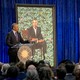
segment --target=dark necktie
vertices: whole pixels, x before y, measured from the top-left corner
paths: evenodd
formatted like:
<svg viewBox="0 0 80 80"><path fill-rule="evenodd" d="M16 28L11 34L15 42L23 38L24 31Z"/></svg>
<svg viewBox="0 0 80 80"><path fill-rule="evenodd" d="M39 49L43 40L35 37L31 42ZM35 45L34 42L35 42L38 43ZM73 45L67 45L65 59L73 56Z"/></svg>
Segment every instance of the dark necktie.
<svg viewBox="0 0 80 80"><path fill-rule="evenodd" d="M17 41L18 41L18 34L19 33L15 32L15 36Z"/></svg>

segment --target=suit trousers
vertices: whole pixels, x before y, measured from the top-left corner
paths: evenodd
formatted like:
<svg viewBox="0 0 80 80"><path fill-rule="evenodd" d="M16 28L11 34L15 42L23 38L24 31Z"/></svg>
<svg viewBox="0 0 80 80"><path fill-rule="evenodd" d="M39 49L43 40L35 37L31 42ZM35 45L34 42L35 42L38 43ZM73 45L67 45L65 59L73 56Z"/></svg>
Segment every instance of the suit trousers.
<svg viewBox="0 0 80 80"><path fill-rule="evenodd" d="M34 44L32 47L32 53L34 56L34 50L36 49L43 48L43 53L44 55L47 51L46 50L47 44L46 46L46 41L43 42L35 43Z"/></svg>
<svg viewBox="0 0 80 80"><path fill-rule="evenodd" d="M18 49L19 48L10 48L8 49L9 59L9 63L17 63L19 60L17 55Z"/></svg>

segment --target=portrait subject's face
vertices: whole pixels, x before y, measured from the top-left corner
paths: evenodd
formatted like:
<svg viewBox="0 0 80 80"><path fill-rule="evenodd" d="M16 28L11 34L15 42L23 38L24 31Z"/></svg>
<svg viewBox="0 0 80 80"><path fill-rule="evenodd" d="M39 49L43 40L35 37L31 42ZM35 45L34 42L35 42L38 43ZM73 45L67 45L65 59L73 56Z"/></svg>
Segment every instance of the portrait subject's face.
<svg viewBox="0 0 80 80"><path fill-rule="evenodd" d="M33 20L32 23L32 25L35 29L38 25L38 21L37 20Z"/></svg>

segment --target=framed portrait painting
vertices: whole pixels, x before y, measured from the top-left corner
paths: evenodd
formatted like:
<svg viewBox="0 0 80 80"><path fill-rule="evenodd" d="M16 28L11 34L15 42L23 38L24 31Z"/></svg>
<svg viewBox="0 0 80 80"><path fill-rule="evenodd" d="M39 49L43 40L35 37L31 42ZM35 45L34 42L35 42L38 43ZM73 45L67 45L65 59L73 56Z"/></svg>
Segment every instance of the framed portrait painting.
<svg viewBox="0 0 80 80"><path fill-rule="evenodd" d="M17 22L19 26L19 30L21 33L21 35L23 30L24 35L21 36L25 39L27 39L26 35L27 33L25 32L28 28L32 26L32 21L33 19L37 19L38 23L38 25L41 29L41 33L43 37L46 42L47 46L47 52L45 54L45 60L50 62L51 65L54 66L56 65L56 13L55 6L53 5L41 5L33 4L35 5L27 4L16 4L16 22ZM38 50L35 51L34 60L37 61L41 60L41 52Z"/></svg>

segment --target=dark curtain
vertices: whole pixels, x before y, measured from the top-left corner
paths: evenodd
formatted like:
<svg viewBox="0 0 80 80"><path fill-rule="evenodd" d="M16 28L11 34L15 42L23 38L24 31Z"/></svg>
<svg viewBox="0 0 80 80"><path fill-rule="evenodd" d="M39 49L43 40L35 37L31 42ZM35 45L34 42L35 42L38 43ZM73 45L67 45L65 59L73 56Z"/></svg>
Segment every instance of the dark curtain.
<svg viewBox="0 0 80 80"><path fill-rule="evenodd" d="M52 5L54 4L56 8L56 47L57 63L58 63L63 60L66 59L68 59L75 62L78 62L79 58L79 39L78 41L79 33L78 29L79 27L79 22L78 24L79 20L78 19L80 15L79 16L80 10L79 12L80 8L79 10L80 4L79 6L80 2L79 0L0 0L0 61L3 62L8 62L8 56L7 52L8 48L6 45L5 40L7 34L11 29L11 24L15 22L16 22L15 4L17 3L24 4L45 4Z"/></svg>

